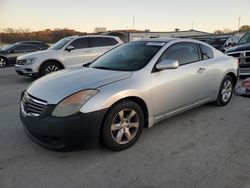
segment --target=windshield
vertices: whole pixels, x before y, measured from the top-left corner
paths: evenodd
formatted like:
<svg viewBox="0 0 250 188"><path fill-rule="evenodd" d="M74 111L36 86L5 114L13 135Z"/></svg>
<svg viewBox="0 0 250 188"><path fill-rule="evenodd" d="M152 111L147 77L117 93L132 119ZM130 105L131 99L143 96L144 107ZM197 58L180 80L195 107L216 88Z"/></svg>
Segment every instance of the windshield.
<svg viewBox="0 0 250 188"><path fill-rule="evenodd" d="M162 46L166 44L167 43L157 42L149 42L141 41L139 42L135 42L127 43L116 48L110 51L99 58L90 65L91 68L95 68L111 70L124 71L135 71L140 69L144 67L153 57L159 50Z"/></svg>
<svg viewBox="0 0 250 188"><path fill-rule="evenodd" d="M247 33L244 35L243 36L239 41L237 45L246 44L246 43L250 43L250 33Z"/></svg>
<svg viewBox="0 0 250 188"><path fill-rule="evenodd" d="M6 51L8 51L15 46L16 46L16 42L15 44L9 45L1 49L1 50Z"/></svg>
<svg viewBox="0 0 250 188"><path fill-rule="evenodd" d="M52 50L58 50L62 49L65 45L69 43L73 38L64 38L60 40L54 44L49 48L47 49Z"/></svg>

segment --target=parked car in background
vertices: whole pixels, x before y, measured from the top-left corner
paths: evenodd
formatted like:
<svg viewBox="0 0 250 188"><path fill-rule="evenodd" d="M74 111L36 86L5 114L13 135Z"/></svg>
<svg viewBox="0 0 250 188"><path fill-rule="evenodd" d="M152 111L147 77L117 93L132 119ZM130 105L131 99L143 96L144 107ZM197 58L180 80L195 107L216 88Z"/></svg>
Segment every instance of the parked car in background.
<svg viewBox="0 0 250 188"><path fill-rule="evenodd" d="M19 57L15 66L16 72L20 75L25 75L39 77L71 66L80 65L91 62L92 61L99 56L113 48L123 43L118 37L97 35L88 35L84 36L77 36L67 37L62 39L53 45L47 50L41 52L37 52L25 55Z"/></svg>
<svg viewBox="0 0 250 188"><path fill-rule="evenodd" d="M240 36L238 35L233 35L231 36L218 36L211 38L208 40L206 42L217 49L223 52L224 52L229 48L236 45L240 38Z"/></svg>
<svg viewBox="0 0 250 188"><path fill-rule="evenodd" d="M14 44L13 44L1 49L0 52L0 68L4 67L8 65L15 64L18 56L28 53L43 50L45 50L50 46L45 43L40 41L21 41Z"/></svg>
<svg viewBox="0 0 250 188"><path fill-rule="evenodd" d="M228 49L226 52L227 55L232 56L238 58L240 65L239 63L240 71L240 76L243 76L250 75L250 33L246 33L246 34L242 36L242 37L239 41L236 46L233 47Z"/></svg>
<svg viewBox="0 0 250 188"><path fill-rule="evenodd" d="M101 139L110 150L123 150L133 145L138 139L144 127L151 127L156 123L166 118L206 103L213 102L221 107L228 104L237 81L238 71L238 65L237 60L224 54L205 43L188 39L160 38L126 43L108 52L91 63L82 68L62 70L37 80L26 89L21 98L20 116L27 134L36 142L47 148L60 150L75 144L85 144L92 143Z"/></svg>

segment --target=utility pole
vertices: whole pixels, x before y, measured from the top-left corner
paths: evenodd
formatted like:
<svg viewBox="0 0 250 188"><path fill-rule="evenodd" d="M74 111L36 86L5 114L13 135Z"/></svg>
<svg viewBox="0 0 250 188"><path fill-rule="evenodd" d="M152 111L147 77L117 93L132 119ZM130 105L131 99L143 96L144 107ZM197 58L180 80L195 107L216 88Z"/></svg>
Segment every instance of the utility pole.
<svg viewBox="0 0 250 188"><path fill-rule="evenodd" d="M241 17L239 17L238 24L238 34L240 31L240 27L241 21Z"/></svg>
<svg viewBox="0 0 250 188"><path fill-rule="evenodd" d="M133 15L133 30L135 30L135 17Z"/></svg>
<svg viewBox="0 0 250 188"><path fill-rule="evenodd" d="M194 22L192 20L192 30L194 30Z"/></svg>

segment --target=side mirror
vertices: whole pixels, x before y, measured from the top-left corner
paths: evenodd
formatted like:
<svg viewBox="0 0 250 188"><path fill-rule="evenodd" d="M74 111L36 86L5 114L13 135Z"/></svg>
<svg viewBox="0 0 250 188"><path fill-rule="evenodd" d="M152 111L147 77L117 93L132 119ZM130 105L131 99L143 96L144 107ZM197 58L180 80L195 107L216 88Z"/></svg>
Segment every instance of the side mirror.
<svg viewBox="0 0 250 188"><path fill-rule="evenodd" d="M158 70L173 69L177 69L179 66L179 62L176 60L162 60L164 61L160 61L156 66L157 71Z"/></svg>
<svg viewBox="0 0 250 188"><path fill-rule="evenodd" d="M11 53L16 53L15 49L12 49L8 52Z"/></svg>
<svg viewBox="0 0 250 188"><path fill-rule="evenodd" d="M66 50L70 52L71 51L75 49L73 46L67 46Z"/></svg>

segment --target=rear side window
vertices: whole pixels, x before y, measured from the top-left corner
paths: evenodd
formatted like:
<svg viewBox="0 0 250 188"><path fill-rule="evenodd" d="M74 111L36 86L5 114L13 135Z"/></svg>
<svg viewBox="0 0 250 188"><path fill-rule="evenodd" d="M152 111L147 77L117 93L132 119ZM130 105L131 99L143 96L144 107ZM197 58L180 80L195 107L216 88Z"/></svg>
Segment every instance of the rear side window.
<svg viewBox="0 0 250 188"><path fill-rule="evenodd" d="M40 48L36 46L30 45L21 45L23 46L18 46L14 48L14 51L17 52L30 52L40 50Z"/></svg>
<svg viewBox="0 0 250 188"><path fill-rule="evenodd" d="M212 59L214 56L212 49L210 47L203 45L200 44L200 46L202 57L203 60Z"/></svg>
<svg viewBox="0 0 250 188"><path fill-rule="evenodd" d="M178 43L171 46L163 53L159 60L161 61L164 60L178 60L179 64L182 65L190 63L199 61L199 55L197 46L195 43L187 42L180 42L182 43Z"/></svg>
<svg viewBox="0 0 250 188"><path fill-rule="evenodd" d="M102 37L92 37L94 38L90 38L90 43L91 47L97 47L108 46L112 46L118 44L118 43L114 38Z"/></svg>
<svg viewBox="0 0 250 188"><path fill-rule="evenodd" d="M81 39L77 39L73 41L70 45L71 47L72 45L75 49L79 49L88 48L89 47L88 42L88 38L79 38Z"/></svg>

